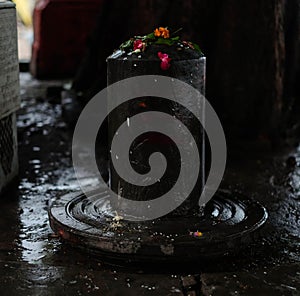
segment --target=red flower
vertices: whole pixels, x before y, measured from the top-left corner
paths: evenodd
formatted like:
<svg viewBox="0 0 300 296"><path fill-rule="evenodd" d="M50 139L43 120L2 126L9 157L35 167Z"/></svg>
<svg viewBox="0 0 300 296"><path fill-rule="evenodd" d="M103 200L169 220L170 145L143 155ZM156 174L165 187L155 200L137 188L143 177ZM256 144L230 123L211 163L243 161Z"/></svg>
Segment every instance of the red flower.
<svg viewBox="0 0 300 296"><path fill-rule="evenodd" d="M158 52L158 56L161 61L161 62L160 66L162 70L166 70L170 68L170 64L171 58L169 58L168 54L160 52Z"/></svg>
<svg viewBox="0 0 300 296"><path fill-rule="evenodd" d="M142 51L144 49L145 45L146 44L141 41L143 40L138 39L134 41L133 48L134 51L138 49L140 49Z"/></svg>

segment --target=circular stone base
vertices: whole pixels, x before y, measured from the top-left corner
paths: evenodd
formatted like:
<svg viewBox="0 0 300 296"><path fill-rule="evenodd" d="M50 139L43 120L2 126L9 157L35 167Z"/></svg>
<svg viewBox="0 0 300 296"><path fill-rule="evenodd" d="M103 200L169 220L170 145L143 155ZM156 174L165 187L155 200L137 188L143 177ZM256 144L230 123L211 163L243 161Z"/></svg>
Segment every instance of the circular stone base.
<svg viewBox="0 0 300 296"><path fill-rule="evenodd" d="M49 213L51 228L64 240L75 246L101 255L104 260L118 260L140 262L195 262L195 260L224 255L235 251L252 242L255 231L265 223L268 215L266 209L257 202L237 195L221 191L206 205L204 216L176 217L167 216L156 220L143 222L130 222L115 214L111 213L109 203L109 197L105 189L101 192L97 191L88 198L83 194L74 193L66 195L52 203Z"/></svg>

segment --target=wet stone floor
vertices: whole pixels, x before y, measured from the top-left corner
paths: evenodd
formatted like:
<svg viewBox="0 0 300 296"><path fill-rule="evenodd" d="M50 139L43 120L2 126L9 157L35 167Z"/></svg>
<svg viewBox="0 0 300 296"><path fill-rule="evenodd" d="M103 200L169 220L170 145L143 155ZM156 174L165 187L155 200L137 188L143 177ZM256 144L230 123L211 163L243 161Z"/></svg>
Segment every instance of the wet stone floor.
<svg viewBox="0 0 300 296"><path fill-rule="evenodd" d="M272 152L268 147L268 142L257 145L239 143L229 151L229 160L222 187L255 198L268 208L269 216L268 222L260 232L257 241L235 255L209 261L201 268L196 264L189 266L177 266L170 268L166 265L148 268L148 266L121 266L104 264L99 257L74 249L62 243L50 229L47 212L50 200L70 192L79 190L72 167L71 158L71 147L72 133L67 127L62 118L59 91L65 81L35 81L28 73L22 73L21 81L22 108L18 113L18 126L20 169L20 178L16 189L5 193L1 198L0 233L0 295L235 295L300 295L300 146L288 149L284 152ZM90 181L87 175L86 183Z"/></svg>

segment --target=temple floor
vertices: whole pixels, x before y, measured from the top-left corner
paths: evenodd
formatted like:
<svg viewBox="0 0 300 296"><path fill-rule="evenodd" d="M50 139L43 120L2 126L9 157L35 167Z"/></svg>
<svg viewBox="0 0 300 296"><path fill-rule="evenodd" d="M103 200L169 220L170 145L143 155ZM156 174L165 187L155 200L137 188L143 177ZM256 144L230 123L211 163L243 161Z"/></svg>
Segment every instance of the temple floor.
<svg viewBox="0 0 300 296"><path fill-rule="evenodd" d="M8 191L1 197L0 236L0 295L7 295L240 295L300 295L300 164L300 146L291 144L279 152L272 151L267 140L263 138L260 143L247 143L237 142L229 148L228 163L222 188L246 195L257 200L267 208L269 215L267 223L260 232L260 239L254 244L234 255L213 260L202 269L196 265L168 269L166 265L150 269L145 266L136 267L126 266L113 266L102 263L100 258L70 247L61 242L50 228L47 211L50 200L67 193L79 190L72 166L71 155L72 133L62 119L59 92L65 81L36 81L27 73L22 73L20 77L21 85L22 106L18 114L18 123L20 178L17 190ZM86 183L91 178L86 175Z"/></svg>

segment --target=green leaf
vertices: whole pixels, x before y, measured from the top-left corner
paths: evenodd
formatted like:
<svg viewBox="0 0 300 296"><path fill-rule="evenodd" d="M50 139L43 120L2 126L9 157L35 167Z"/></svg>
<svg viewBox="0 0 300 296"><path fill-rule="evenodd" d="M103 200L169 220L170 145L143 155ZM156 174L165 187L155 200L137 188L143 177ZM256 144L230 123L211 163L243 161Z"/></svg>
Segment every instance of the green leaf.
<svg viewBox="0 0 300 296"><path fill-rule="evenodd" d="M175 42L175 41L179 41L181 39L179 38L181 37L177 36L170 39Z"/></svg>
<svg viewBox="0 0 300 296"><path fill-rule="evenodd" d="M166 45L170 46L174 44L176 42L171 39L158 38L156 42L155 43L155 44L162 45Z"/></svg>
<svg viewBox="0 0 300 296"><path fill-rule="evenodd" d="M143 37L143 40L150 39L155 39L155 37L154 32L151 33Z"/></svg>
<svg viewBox="0 0 300 296"><path fill-rule="evenodd" d="M191 43L196 51L197 51L202 54L203 54L201 50L199 45L195 43L191 42Z"/></svg>
<svg viewBox="0 0 300 296"><path fill-rule="evenodd" d="M133 46L133 40L129 39L131 40L128 40L124 42L120 45L120 49L124 50L129 48Z"/></svg>

